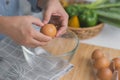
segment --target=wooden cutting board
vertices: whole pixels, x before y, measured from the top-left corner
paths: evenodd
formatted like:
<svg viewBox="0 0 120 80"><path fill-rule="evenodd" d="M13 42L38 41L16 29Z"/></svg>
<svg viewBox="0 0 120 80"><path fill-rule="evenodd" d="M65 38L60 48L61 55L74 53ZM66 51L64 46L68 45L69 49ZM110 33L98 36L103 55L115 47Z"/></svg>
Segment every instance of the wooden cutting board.
<svg viewBox="0 0 120 80"><path fill-rule="evenodd" d="M71 63L74 64L74 67L71 71L61 78L61 80L95 80L95 75L94 77L93 69L90 62L91 58L91 56L92 52L96 49L100 49L104 51L103 52L111 58L115 57L120 56L120 50L119 50L108 48L98 46L85 44L81 43L72 60Z"/></svg>

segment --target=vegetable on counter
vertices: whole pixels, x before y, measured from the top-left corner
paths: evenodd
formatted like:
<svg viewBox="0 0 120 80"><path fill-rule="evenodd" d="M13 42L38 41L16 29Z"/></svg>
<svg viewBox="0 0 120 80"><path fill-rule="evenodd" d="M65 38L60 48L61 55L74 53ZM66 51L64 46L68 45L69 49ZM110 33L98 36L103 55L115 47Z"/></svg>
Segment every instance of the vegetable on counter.
<svg viewBox="0 0 120 80"><path fill-rule="evenodd" d="M112 0L96 0L95 2L89 3L79 3L69 4L69 5L65 7L65 9L69 16L69 20L70 19L74 16L78 16L79 21L80 25L80 27L89 27L97 25L99 22L104 23L106 23L114 25L120 27L120 22L119 24L120 20L120 9L119 11L120 7L120 1L118 0L110 1ZM74 21L73 21L74 23L76 22Z"/></svg>
<svg viewBox="0 0 120 80"><path fill-rule="evenodd" d="M86 10L81 14L79 14L79 18L81 25L81 27L89 27L97 25L98 17L98 15L92 10Z"/></svg>
<svg viewBox="0 0 120 80"><path fill-rule="evenodd" d="M70 17L77 15L78 15L78 10L74 5L70 5L65 8L65 9L69 16Z"/></svg>
<svg viewBox="0 0 120 80"><path fill-rule="evenodd" d="M80 23L78 17L79 16L74 16L70 18L68 23L69 27L79 28L80 27Z"/></svg>

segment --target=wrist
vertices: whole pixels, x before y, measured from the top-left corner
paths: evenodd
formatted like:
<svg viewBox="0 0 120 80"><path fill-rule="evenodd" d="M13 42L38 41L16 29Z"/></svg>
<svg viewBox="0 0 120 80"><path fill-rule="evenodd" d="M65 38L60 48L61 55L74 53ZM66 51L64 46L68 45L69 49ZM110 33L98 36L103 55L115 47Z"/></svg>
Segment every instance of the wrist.
<svg viewBox="0 0 120 80"><path fill-rule="evenodd" d="M43 9L44 9L49 2L53 2L58 1L59 3L59 0L38 0L37 6Z"/></svg>
<svg viewBox="0 0 120 80"><path fill-rule="evenodd" d="M4 20L4 17L2 16L0 16L0 33L3 33L3 28L4 30L3 26L4 22L3 24Z"/></svg>
<svg viewBox="0 0 120 80"><path fill-rule="evenodd" d="M5 16L0 16L0 33L5 34L6 33L8 29L6 29L10 26L10 22L11 18L9 21L9 18Z"/></svg>
<svg viewBox="0 0 120 80"><path fill-rule="evenodd" d="M37 6L43 9L44 7L44 5L47 0L38 0L37 2Z"/></svg>

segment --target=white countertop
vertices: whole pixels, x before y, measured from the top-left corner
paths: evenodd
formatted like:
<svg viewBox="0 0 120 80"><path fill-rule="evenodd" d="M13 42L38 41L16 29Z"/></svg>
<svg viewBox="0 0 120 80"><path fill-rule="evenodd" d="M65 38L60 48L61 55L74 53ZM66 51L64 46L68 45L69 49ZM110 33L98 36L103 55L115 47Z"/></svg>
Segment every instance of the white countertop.
<svg viewBox="0 0 120 80"><path fill-rule="evenodd" d="M105 25L103 29L100 33L101 34L99 34L95 37L90 39L84 40L79 41L82 43L86 43L96 45L110 48L119 49L120 49L120 28L106 24Z"/></svg>

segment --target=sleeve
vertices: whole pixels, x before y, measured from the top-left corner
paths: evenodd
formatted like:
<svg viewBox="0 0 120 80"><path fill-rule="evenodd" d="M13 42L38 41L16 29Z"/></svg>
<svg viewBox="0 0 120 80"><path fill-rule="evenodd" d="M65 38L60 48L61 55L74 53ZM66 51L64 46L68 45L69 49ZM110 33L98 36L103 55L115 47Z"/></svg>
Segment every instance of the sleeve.
<svg viewBox="0 0 120 80"><path fill-rule="evenodd" d="M28 0L30 3L32 7L32 11L34 12L38 12L42 10L42 9L37 6L37 1L39 0Z"/></svg>

